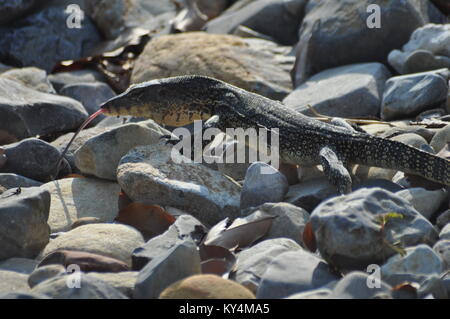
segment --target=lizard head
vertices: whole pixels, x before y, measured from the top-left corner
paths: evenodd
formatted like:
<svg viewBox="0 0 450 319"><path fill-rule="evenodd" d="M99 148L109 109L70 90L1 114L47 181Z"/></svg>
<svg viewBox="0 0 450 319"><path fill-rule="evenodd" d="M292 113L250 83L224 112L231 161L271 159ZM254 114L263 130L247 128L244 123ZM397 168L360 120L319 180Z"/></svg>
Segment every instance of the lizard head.
<svg viewBox="0 0 450 319"><path fill-rule="evenodd" d="M150 118L161 124L173 126L182 126L191 123L196 120L205 120L214 115L214 106L220 102L220 95L223 90L223 82L212 78L201 76L178 76L180 77L165 78L141 83L130 86L125 92L105 102L101 107L105 115L117 116L118 115L127 115Z"/></svg>

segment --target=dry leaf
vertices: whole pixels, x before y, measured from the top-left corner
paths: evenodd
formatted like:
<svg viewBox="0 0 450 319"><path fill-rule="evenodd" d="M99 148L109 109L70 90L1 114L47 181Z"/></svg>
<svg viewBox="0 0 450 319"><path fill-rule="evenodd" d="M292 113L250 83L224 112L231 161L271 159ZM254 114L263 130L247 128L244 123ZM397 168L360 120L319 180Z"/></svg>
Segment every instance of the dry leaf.
<svg viewBox="0 0 450 319"><path fill-rule="evenodd" d="M122 191L119 193L118 204L119 211L123 209L127 206L132 203L132 201L125 192Z"/></svg>
<svg viewBox="0 0 450 319"><path fill-rule="evenodd" d="M227 277L236 262L236 258L234 254L230 250L223 247L217 246L200 245L199 249L202 269L202 273L215 274L221 276L226 275Z"/></svg>
<svg viewBox="0 0 450 319"><path fill-rule="evenodd" d="M76 178L84 178L86 177L80 174L70 174L68 175L67 175L61 178L61 179Z"/></svg>
<svg viewBox="0 0 450 319"><path fill-rule="evenodd" d="M147 205L135 202L128 205L124 208L120 210L118 215L115 219L115 221L132 226L140 231L146 240L159 235L163 233L175 222L175 218L158 205Z"/></svg>
<svg viewBox="0 0 450 319"><path fill-rule="evenodd" d="M315 237L313 229L312 224L313 223L309 222L307 223L306 224L303 233L302 238L305 245L311 252L315 252L317 250L317 246Z"/></svg>

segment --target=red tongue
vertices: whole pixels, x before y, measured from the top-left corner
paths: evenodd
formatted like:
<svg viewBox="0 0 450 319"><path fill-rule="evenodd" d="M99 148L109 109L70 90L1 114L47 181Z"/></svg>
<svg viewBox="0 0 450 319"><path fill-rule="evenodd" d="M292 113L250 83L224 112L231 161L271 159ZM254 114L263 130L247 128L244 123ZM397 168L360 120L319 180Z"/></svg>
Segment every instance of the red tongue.
<svg viewBox="0 0 450 319"><path fill-rule="evenodd" d="M62 161L70 146L81 131L93 120L98 116L103 113L106 112L106 109L100 109L94 113L86 119L73 136L62 153L58 160L54 179L56 179L57 175L58 175L60 166Z"/></svg>

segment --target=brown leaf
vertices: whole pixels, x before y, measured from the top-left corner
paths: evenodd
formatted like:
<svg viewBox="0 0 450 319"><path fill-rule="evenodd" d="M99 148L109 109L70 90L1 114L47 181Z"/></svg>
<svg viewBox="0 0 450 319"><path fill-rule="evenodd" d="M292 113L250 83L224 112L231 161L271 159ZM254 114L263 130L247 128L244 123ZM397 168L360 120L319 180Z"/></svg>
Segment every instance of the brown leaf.
<svg viewBox="0 0 450 319"><path fill-rule="evenodd" d="M67 268L70 265L78 265L83 272L117 272L128 271L129 269L126 263L116 259L92 253L80 251L60 250L46 255L37 267L41 267L45 265L56 264L60 264Z"/></svg>
<svg viewBox="0 0 450 319"><path fill-rule="evenodd" d="M217 246L210 246L201 244L199 247L200 256L202 263L201 262L202 269L202 273L215 274L221 276L228 274L236 263L236 258L234 254L230 250L223 247Z"/></svg>
<svg viewBox="0 0 450 319"><path fill-rule="evenodd" d="M115 221L132 226L140 231L146 240L159 235L163 233L175 222L175 218L158 205L147 205L135 202L128 205L124 208L120 210L118 215L115 219Z"/></svg>
<svg viewBox="0 0 450 319"><path fill-rule="evenodd" d="M62 179L75 178L84 178L86 177L80 174L70 174L68 175L67 175L63 177L62 178Z"/></svg>
<svg viewBox="0 0 450 319"><path fill-rule="evenodd" d="M305 226L302 237L303 241L303 242L306 246L311 252L315 252L317 249L316 241L313 229L312 224L311 222L308 222Z"/></svg>
<svg viewBox="0 0 450 319"><path fill-rule="evenodd" d="M269 231L275 216L267 215L263 215L257 219L249 222L244 219L237 218L229 227L226 227L227 219L220 222L212 228L206 237L204 244L210 246L208 245L220 246L228 249L245 247L249 246L257 240L264 236Z"/></svg>
<svg viewBox="0 0 450 319"><path fill-rule="evenodd" d="M119 193L118 204L119 211L123 209L127 206L132 203L132 201L125 192L122 191Z"/></svg>

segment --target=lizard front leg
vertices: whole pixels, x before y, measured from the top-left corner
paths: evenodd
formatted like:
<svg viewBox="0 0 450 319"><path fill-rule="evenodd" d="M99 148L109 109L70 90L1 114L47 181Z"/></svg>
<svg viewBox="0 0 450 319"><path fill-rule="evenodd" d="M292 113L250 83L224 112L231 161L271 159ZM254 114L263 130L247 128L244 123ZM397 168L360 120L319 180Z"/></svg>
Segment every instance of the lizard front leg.
<svg viewBox="0 0 450 319"><path fill-rule="evenodd" d="M347 194L351 192L352 179L350 175L343 162L339 158L337 154L329 147L324 147L319 151L319 156L320 162L323 168L324 173L327 177L332 185L336 186L338 190L341 194Z"/></svg>

